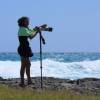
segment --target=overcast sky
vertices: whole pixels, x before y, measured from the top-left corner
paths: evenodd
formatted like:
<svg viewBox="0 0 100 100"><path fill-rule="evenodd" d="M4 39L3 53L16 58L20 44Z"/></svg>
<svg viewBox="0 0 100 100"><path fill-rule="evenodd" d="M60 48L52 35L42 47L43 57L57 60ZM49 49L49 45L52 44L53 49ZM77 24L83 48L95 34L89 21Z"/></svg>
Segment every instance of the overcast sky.
<svg viewBox="0 0 100 100"><path fill-rule="evenodd" d="M22 16L28 16L30 19L30 28L32 28L36 26L36 25L40 25L45 23L54 28L54 31L51 33L47 32L43 32L43 34L46 40L46 44L47 45L43 46L43 50L47 52L95 52L100 52L100 0L0 0L0 48L0 52L16 52L17 48L19 43L18 44L17 31L18 33L17 19ZM39 37L37 34L36 38L30 41L31 42L31 46L34 52L38 52L39 50Z"/></svg>

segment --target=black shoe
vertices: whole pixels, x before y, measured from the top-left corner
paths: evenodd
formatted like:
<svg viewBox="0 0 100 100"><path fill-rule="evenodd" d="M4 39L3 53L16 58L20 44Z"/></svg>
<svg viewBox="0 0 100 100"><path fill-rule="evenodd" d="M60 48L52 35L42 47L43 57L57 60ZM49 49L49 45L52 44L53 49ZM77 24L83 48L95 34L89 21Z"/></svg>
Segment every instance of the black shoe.
<svg viewBox="0 0 100 100"><path fill-rule="evenodd" d="M27 84L30 85L34 83L30 80L30 82L29 80Z"/></svg>
<svg viewBox="0 0 100 100"><path fill-rule="evenodd" d="M25 84L24 83L20 83L19 86L24 88L25 86Z"/></svg>

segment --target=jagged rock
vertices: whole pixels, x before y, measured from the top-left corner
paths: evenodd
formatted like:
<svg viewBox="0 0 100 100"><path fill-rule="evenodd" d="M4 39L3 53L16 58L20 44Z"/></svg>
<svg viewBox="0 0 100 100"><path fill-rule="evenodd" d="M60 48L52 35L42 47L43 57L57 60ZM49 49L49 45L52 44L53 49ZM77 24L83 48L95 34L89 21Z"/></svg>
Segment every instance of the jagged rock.
<svg viewBox="0 0 100 100"><path fill-rule="evenodd" d="M56 78L50 77L43 77L43 89L48 90L55 90L59 91L64 90L71 90L75 92L76 92L76 91L80 93L85 93L83 92L89 91L95 93L100 93L100 79L94 78L87 78L75 80L63 79ZM19 86L20 80L20 78L6 79L6 80L1 77L0 78L0 84L4 84L12 88L22 88ZM32 77L33 84L29 85L27 85L27 80L25 80L26 85L25 88L39 90L41 89L41 83L40 85L41 79L40 77Z"/></svg>

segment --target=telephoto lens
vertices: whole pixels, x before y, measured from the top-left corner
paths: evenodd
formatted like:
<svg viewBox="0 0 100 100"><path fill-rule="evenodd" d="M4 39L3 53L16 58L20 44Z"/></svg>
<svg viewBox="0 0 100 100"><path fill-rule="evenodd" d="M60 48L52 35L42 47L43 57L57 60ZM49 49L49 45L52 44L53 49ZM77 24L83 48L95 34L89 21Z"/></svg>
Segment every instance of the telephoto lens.
<svg viewBox="0 0 100 100"><path fill-rule="evenodd" d="M53 28L52 27L49 27L48 26L47 31L52 32L53 30Z"/></svg>

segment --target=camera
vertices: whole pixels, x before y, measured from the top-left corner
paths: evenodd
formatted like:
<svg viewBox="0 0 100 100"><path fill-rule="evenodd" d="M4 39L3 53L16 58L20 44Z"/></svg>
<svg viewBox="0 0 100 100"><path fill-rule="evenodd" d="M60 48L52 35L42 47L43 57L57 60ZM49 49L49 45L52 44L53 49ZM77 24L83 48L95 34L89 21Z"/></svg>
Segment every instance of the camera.
<svg viewBox="0 0 100 100"><path fill-rule="evenodd" d="M47 24L42 24L44 25L40 26L40 30L45 31L52 32L53 30L53 28L52 27L48 27Z"/></svg>
<svg viewBox="0 0 100 100"><path fill-rule="evenodd" d="M47 24L44 24L40 26L36 26L35 29L37 32L44 31L52 32L53 30L53 28L52 27L48 27Z"/></svg>

